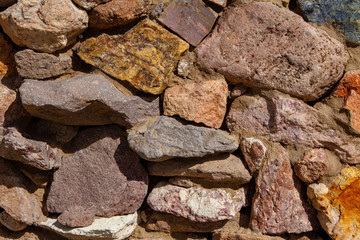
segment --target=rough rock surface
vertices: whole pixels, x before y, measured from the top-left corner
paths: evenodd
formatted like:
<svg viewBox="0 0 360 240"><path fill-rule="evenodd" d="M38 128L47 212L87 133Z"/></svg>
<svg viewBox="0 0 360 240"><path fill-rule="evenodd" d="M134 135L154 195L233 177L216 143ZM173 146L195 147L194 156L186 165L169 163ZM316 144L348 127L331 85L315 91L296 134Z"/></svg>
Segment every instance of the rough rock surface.
<svg viewBox="0 0 360 240"><path fill-rule="evenodd" d="M211 2L218 5L222 7L225 7L227 3L227 0L210 0L210 2Z"/></svg>
<svg viewBox="0 0 360 240"><path fill-rule="evenodd" d="M79 9L73 4L71 0L49 0L45 1L39 0L22 0L0 13L0 24L5 33L10 36L14 43L20 46L24 46L36 50L50 53L64 48L75 41L75 38L83 31L87 28L88 17L85 11Z"/></svg>
<svg viewBox="0 0 360 240"><path fill-rule="evenodd" d="M223 189L207 189L199 187L185 188L171 185L165 182L160 182L151 192L147 198L147 202L152 209L156 211L170 213L179 216L187 218L192 221L199 222L211 222L229 219L233 219L245 203L245 192L243 188L232 192L229 192Z"/></svg>
<svg viewBox="0 0 360 240"><path fill-rule="evenodd" d="M42 170L50 170L59 167L61 157L61 153L59 149L53 148L49 145L47 143L30 139L25 138L16 128L11 127L6 130L1 142L0 143L0 156L11 160L18 161Z"/></svg>
<svg viewBox="0 0 360 240"><path fill-rule="evenodd" d="M15 111L12 110L13 108L14 103L16 99L16 92L8 88L2 84L0 82L0 100L1 98L0 107L0 127L6 126L7 125L14 120L15 116L16 116ZM1 137L1 133L0 131L0 135Z"/></svg>
<svg viewBox="0 0 360 240"><path fill-rule="evenodd" d="M198 83L192 83L173 87L166 89L163 102L164 110L164 115L170 116L177 115L187 120L199 123L203 123L207 126L216 128L220 128L226 113L228 89L227 84L225 80L214 80Z"/></svg>
<svg viewBox="0 0 360 240"><path fill-rule="evenodd" d="M197 48L198 62L209 71L215 71L224 75L233 84L241 83L256 87L275 89L297 96L309 101L318 99L341 78L347 61L348 55L343 45L323 32L306 23L300 16L284 8L280 8L271 3L257 2L249 2L228 9L218 23L211 36L205 39Z"/></svg>
<svg viewBox="0 0 360 240"><path fill-rule="evenodd" d="M0 223L10 230L13 231L20 231L24 230L27 226L27 224L18 221L13 218L8 214L4 211L0 213Z"/></svg>
<svg viewBox="0 0 360 240"><path fill-rule="evenodd" d="M247 183L251 180L251 176L240 159L234 155L230 154L223 154L215 156L198 158L181 159L177 158L161 162L148 162L148 170L150 175L161 176L177 176L194 178L217 182L235 182L239 184L243 184Z"/></svg>
<svg viewBox="0 0 360 240"><path fill-rule="evenodd" d="M277 92L270 91L260 96L241 96L233 102L226 120L227 125L230 131L236 131L247 132L252 134L265 135L270 137L270 139L276 142L281 142L285 144L304 144L314 148L320 147L332 150L344 161L348 163L360 163L360 158L359 143L357 139L352 139L347 135L343 133L339 126L327 115L301 101Z"/></svg>
<svg viewBox="0 0 360 240"><path fill-rule="evenodd" d="M326 153L324 149L312 149L306 152L305 153L303 159L298 160L295 165L294 168L295 174L303 181L307 183L311 183L315 181L325 174L327 171L328 165L328 161Z"/></svg>
<svg viewBox="0 0 360 240"><path fill-rule="evenodd" d="M30 49L25 49L27 50L18 51L15 55L16 68L19 75L24 78L37 79L44 79L61 75L68 71L72 66L72 60L70 54L59 54L57 55L45 53L38 53Z"/></svg>
<svg viewBox="0 0 360 240"><path fill-rule="evenodd" d="M194 157L202 157L209 154L224 152L234 152L238 147L238 143L236 139L225 131L190 125L185 125L173 118L163 116L153 118L149 118L148 120L137 125L128 131L128 139L130 147L143 158L150 161L161 161L176 157L181 157L185 158Z"/></svg>
<svg viewBox="0 0 360 240"><path fill-rule="evenodd" d="M96 38L89 38L80 45L77 52L81 59L87 63L99 68L110 75L118 79L128 81L136 88L145 92L155 94L159 94L166 88L169 75L174 69L181 54L188 49L189 45L174 34L172 34L154 22L147 19L145 19L125 34L111 36L103 34Z"/></svg>
<svg viewBox="0 0 360 240"><path fill-rule="evenodd" d="M325 23L332 23L337 29L343 33L348 41L356 43L360 43L360 22L359 24L360 16L358 10L360 8L360 4L358 1L346 0L320 1L322 0L297 0L300 8L305 17L308 21L320 24Z"/></svg>
<svg viewBox="0 0 360 240"><path fill-rule="evenodd" d="M257 139L251 137L251 138L243 138L240 144L241 150L248 167L251 173L252 174L256 172L262 165L267 149L265 145L263 144L261 140Z"/></svg>
<svg viewBox="0 0 360 240"><path fill-rule="evenodd" d="M123 26L140 18L145 11L148 5L149 0L134 0L130 1L126 0L113 0L111 1L100 5L94 8L91 12L89 16L89 25L94 28L101 29L106 29L114 27L118 27Z"/></svg>
<svg viewBox="0 0 360 240"><path fill-rule="evenodd" d="M9 42L5 39L4 35L0 32L0 79L4 77L4 76L8 76L14 73L15 71L15 66L14 57L15 51Z"/></svg>
<svg viewBox="0 0 360 240"><path fill-rule="evenodd" d="M24 178L18 170L13 166L13 162L4 159L0 157L0 186L10 188L18 187L25 188L25 184L26 182Z"/></svg>
<svg viewBox="0 0 360 240"><path fill-rule="evenodd" d="M318 226L315 209L307 202L306 195L302 191L300 183L293 174L289 158L286 151L281 145L276 143L271 147L268 159L267 159L256 180L256 191L253 199L250 225L252 229L259 231L264 234L300 233L309 231L316 230Z"/></svg>
<svg viewBox="0 0 360 240"><path fill-rule="evenodd" d="M213 234L212 239L213 240L285 240L284 238L276 236L259 235L251 234L246 233L241 231L225 232L220 231Z"/></svg>
<svg viewBox="0 0 360 240"><path fill-rule="evenodd" d="M318 210L318 218L323 229L334 239L351 240L360 238L360 209L358 205L360 188L360 170L354 167L345 167L335 179L329 189L323 184L313 184L309 185L307 193L309 198L312 202L313 206Z"/></svg>
<svg viewBox="0 0 360 240"><path fill-rule="evenodd" d="M0 3L0 7L7 7L12 5L13 4L17 2L17 0L2 0Z"/></svg>
<svg viewBox="0 0 360 240"><path fill-rule="evenodd" d="M58 213L62 213L74 207L82 207L95 210L97 216L111 216L122 214L134 213L141 205L147 193L147 184L148 178L147 173L138 160L136 154L132 152L127 143L125 133L117 126L113 125L109 126L89 128L82 131L68 144L65 150L68 155L62 158L61 168L55 172L54 177L47 200L47 208L49 212Z"/></svg>
<svg viewBox="0 0 360 240"><path fill-rule="evenodd" d="M164 9L158 20L166 26L178 34L193 46L197 46L202 40L211 30L217 18L218 14L209 7L205 5L206 4L199 0L174 0Z"/></svg>
<svg viewBox="0 0 360 240"><path fill-rule="evenodd" d="M93 8L102 3L105 3L112 0L73 0L73 2L74 2L78 5L87 10L89 10Z"/></svg>
<svg viewBox="0 0 360 240"><path fill-rule="evenodd" d="M26 80L19 89L23 105L30 114L37 117L56 122L69 125L104 125L114 123L124 126L130 127L148 116L160 115L159 102L159 98L153 98L148 101L137 96L131 96L127 97L122 93L112 84L102 76L90 74L83 74L83 75L57 82L47 81Z"/></svg>
<svg viewBox="0 0 360 240"><path fill-rule="evenodd" d="M84 227L89 226L94 222L95 214L96 213L95 209L87 208L80 206L75 206L68 209L61 214L57 219L58 222L64 226L71 227L71 228L80 227Z"/></svg>
<svg viewBox="0 0 360 240"><path fill-rule="evenodd" d="M95 219L92 225L86 227L74 228L65 227L59 224L56 219L49 218L45 221L38 224L41 227L55 232L69 239L74 240L102 239L125 239L131 235L137 225L138 215L136 211L135 213L127 215L120 216L116 216L109 218L99 218Z"/></svg>

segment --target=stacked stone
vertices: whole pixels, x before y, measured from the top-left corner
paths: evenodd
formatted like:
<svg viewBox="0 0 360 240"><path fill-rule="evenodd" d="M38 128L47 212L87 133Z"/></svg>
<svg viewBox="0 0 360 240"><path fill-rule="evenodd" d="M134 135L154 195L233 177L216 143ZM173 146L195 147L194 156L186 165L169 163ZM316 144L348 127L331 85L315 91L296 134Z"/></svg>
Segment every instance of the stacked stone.
<svg viewBox="0 0 360 240"><path fill-rule="evenodd" d="M357 3L337 1L299 1L296 9L286 0L227 1L223 0L135 0L19 0L0 3L0 128L0 239L93 239L235 239L258 240L301 239L358 239L360 235L360 209L357 196L360 190L360 111L358 106L360 90L359 37ZM328 25L316 26L305 22L334 23L338 30Z"/></svg>

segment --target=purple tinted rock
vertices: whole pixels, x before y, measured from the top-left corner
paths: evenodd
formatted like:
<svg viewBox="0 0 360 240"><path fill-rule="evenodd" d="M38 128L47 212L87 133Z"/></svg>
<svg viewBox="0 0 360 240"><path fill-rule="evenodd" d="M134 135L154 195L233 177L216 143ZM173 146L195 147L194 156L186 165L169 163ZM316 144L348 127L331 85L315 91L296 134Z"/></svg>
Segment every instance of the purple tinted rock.
<svg viewBox="0 0 360 240"><path fill-rule="evenodd" d="M58 222L65 226L72 227L72 228L79 227L84 227L88 226L92 224L94 220L96 211L94 210L96 209L81 207L83 206L73 206L64 212L57 218Z"/></svg>
<svg viewBox="0 0 360 240"><path fill-rule="evenodd" d="M258 139L252 138L246 138L242 140L240 145L242 153L250 171L252 174L258 170L261 166L267 150L266 146Z"/></svg>
<svg viewBox="0 0 360 240"><path fill-rule="evenodd" d="M159 19L159 21L172 30L177 33L193 46L197 46L202 40L211 30L214 23L217 17L217 13L212 10L211 8L206 6L202 1L198 0L175 0L170 3L164 10Z"/></svg>

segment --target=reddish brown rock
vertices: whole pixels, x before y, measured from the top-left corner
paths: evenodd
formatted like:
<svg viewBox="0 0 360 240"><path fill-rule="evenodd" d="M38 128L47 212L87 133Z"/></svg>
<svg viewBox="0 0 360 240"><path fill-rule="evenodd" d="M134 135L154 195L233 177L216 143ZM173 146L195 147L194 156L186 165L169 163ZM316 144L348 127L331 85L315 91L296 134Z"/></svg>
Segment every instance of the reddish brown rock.
<svg viewBox="0 0 360 240"><path fill-rule="evenodd" d="M211 2L222 7L225 7L227 3L227 0L210 0L210 2Z"/></svg>
<svg viewBox="0 0 360 240"><path fill-rule="evenodd" d="M228 8L213 31L213 34L203 41L197 48L198 61L206 70L220 72L233 84L242 83L248 86L275 89L300 97L307 101L315 100L319 98L337 82L341 77L348 59L348 55L343 45L324 32L315 28L304 21L302 17L285 8L280 8L272 3L260 2L247 2L234 7Z"/></svg>
<svg viewBox="0 0 360 240"><path fill-rule="evenodd" d="M9 125L6 123L11 122L14 120L15 115L10 114L12 111L13 106L16 99L16 92L8 88L0 83L0 100L1 98L0 107L0 127L2 127L5 125ZM1 132L0 134L1 136Z"/></svg>
<svg viewBox="0 0 360 240"><path fill-rule="evenodd" d="M141 16L145 11L149 3L149 0L114 0L100 5L94 8L91 12L89 16L89 25L94 28L101 29L107 29L109 28L123 26L141 17Z"/></svg>
<svg viewBox="0 0 360 240"><path fill-rule="evenodd" d="M81 207L83 206L75 206L68 209L64 212L57 218L58 222L65 226L72 227L70 228L80 227L84 227L88 226L92 224L94 220L96 211L94 210L96 209Z"/></svg>
<svg viewBox="0 0 360 240"><path fill-rule="evenodd" d="M125 134L118 126L110 125L112 126L97 127L89 128L80 132L69 144L64 147L67 156L62 158L61 168L55 172L53 182L52 182L46 205L49 212L58 213L62 213L74 207L82 207L88 209L95 208L96 215L109 217L115 215L133 213L140 207L147 193L147 174L144 168L139 162L135 153L130 150L127 143Z"/></svg>
<svg viewBox="0 0 360 240"><path fill-rule="evenodd" d="M244 138L241 142L240 146L243 155L251 174L255 173L261 166L267 150L266 146L258 139L252 138Z"/></svg>
<svg viewBox="0 0 360 240"><path fill-rule="evenodd" d="M207 126L217 128L221 127L226 112L228 89L226 81L222 80L215 80L198 83L192 83L173 87L166 89L164 96L164 115L170 116L177 115L187 120L199 123L203 123Z"/></svg>
<svg viewBox="0 0 360 240"><path fill-rule="evenodd" d="M312 149L306 152L305 153L303 159L297 161L294 167L295 174L303 181L307 183L311 183L315 181L325 174L327 171L328 165L328 161L326 153L324 149Z"/></svg>
<svg viewBox="0 0 360 240"><path fill-rule="evenodd" d="M7 41L2 33L0 33L0 79L4 76L8 76L13 74L14 72L15 74L15 65L14 56L15 52L13 48L9 42Z"/></svg>
<svg viewBox="0 0 360 240"><path fill-rule="evenodd" d="M207 34L211 31L212 27L215 22L217 18L217 13L207 6L200 0L174 0L166 7L158 20L166 26L178 34L193 46L197 46Z"/></svg>
<svg viewBox="0 0 360 240"><path fill-rule="evenodd" d="M104 3L112 0L73 0L76 4L87 10L89 10L93 8L102 3Z"/></svg>
<svg viewBox="0 0 360 240"><path fill-rule="evenodd" d="M247 91L248 87L244 85L235 85L231 90L230 95L230 99L235 99L240 96L244 94Z"/></svg>
<svg viewBox="0 0 360 240"><path fill-rule="evenodd" d="M256 181L256 191L253 200L250 224L251 228L264 234L301 233L318 229L318 224L316 217L316 212L307 201L305 193L301 187L300 183L293 174L289 158L285 149L279 144L274 144L269 150L269 156L263 166Z"/></svg>
<svg viewBox="0 0 360 240"><path fill-rule="evenodd" d="M0 157L0 186L4 186L8 188L19 187L25 188L26 181L24 177L23 177L18 169L13 165L11 161L7 160L4 159Z"/></svg>
<svg viewBox="0 0 360 240"><path fill-rule="evenodd" d="M20 231L24 230L27 226L25 223L17 221L4 211L0 213L0 223L10 230L13 231Z"/></svg>

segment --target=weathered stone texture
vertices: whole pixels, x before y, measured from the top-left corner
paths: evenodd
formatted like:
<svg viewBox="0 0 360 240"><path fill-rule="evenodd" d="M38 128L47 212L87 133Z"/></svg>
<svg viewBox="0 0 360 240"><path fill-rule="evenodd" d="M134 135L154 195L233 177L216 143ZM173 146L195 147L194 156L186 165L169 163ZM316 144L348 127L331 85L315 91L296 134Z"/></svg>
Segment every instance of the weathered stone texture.
<svg viewBox="0 0 360 240"><path fill-rule="evenodd" d="M188 49L189 45L178 37L172 34L154 22L145 19L129 31L124 35L117 35L111 36L103 34L96 38L89 38L80 45L77 52L81 59L87 63L99 68L105 72L118 79L128 81L136 88L145 92L155 94L159 94L166 88L169 75L174 69L181 54Z"/></svg>
<svg viewBox="0 0 360 240"><path fill-rule="evenodd" d="M253 229L265 234L301 233L318 229L318 224L316 217L316 212L307 201L306 196L302 191L300 183L294 176L291 166L289 158L285 149L279 144L274 144L270 150L269 156L260 172L256 182L256 191L253 199L250 225Z"/></svg>
<svg viewBox="0 0 360 240"><path fill-rule="evenodd" d="M210 2L211 2L222 7L225 7L227 4L227 0L210 0Z"/></svg>
<svg viewBox="0 0 360 240"><path fill-rule="evenodd" d="M89 10L93 8L102 3L105 3L112 0L73 0L73 2L74 2L78 5L87 10Z"/></svg>
<svg viewBox="0 0 360 240"><path fill-rule="evenodd" d="M13 42L20 46L24 46L36 50L50 53L64 48L75 41L75 38L83 31L87 28L88 17L85 11L79 9L69 0L49 0L45 1L39 0L21 0L4 11L0 13L0 24L7 35L9 35Z"/></svg>
<svg viewBox="0 0 360 240"><path fill-rule="evenodd" d="M0 7L7 7L12 5L13 4L17 2L17 0L2 0L0 3Z"/></svg>
<svg viewBox="0 0 360 240"><path fill-rule="evenodd" d="M149 3L149 0L130 0L132 1L124 0L113 0L103 4L99 5L92 10L89 16L89 23L90 27L100 29L106 29L114 27L120 27L132 22L141 17L142 13L143 15Z"/></svg>
<svg viewBox="0 0 360 240"><path fill-rule="evenodd" d="M238 147L238 143L236 139L227 132L220 130L183 124L176 119L164 116L153 118L151 118L137 125L128 131L128 139L130 147L143 158L150 161L161 161L176 157L181 157L185 158L194 157L202 157L209 154L224 152L234 152Z"/></svg>
<svg viewBox="0 0 360 240"><path fill-rule="evenodd" d="M63 80L58 82L46 81L26 80L19 89L23 105L30 114L37 117L56 122L69 125L104 125L114 123L124 126L130 127L149 116L160 115L159 104L159 99L154 97L148 101L137 96L131 96L127 97L122 93L112 84L102 76L90 74L85 74L69 79Z"/></svg>
<svg viewBox="0 0 360 240"><path fill-rule="evenodd" d="M15 66L14 57L15 51L9 42L7 41L2 33L0 33L0 79L5 76L7 76L12 75L15 71Z"/></svg>
<svg viewBox="0 0 360 240"><path fill-rule="evenodd" d="M294 168L295 174L303 181L307 183L311 183L315 181L325 174L327 171L328 165L328 161L326 153L324 149L312 149L306 152L305 153L303 159L298 160L295 165Z"/></svg>
<svg viewBox="0 0 360 240"><path fill-rule="evenodd" d="M164 115L170 116L177 115L187 120L199 123L203 123L207 126L216 128L220 128L226 113L228 89L226 81L222 80L214 80L198 83L192 83L173 87L166 89L163 102L164 106Z"/></svg>
<svg viewBox="0 0 360 240"><path fill-rule="evenodd" d="M256 172L262 165L267 149L265 145L259 139L251 138L245 138L241 141L240 145L242 153L249 169L252 174Z"/></svg>
<svg viewBox="0 0 360 240"><path fill-rule="evenodd" d="M70 54L61 54L57 55L45 53L38 53L29 49L25 49L27 50L18 51L15 55L16 68L19 75L24 78L37 79L44 79L61 75L68 71L72 66L72 59Z"/></svg>
<svg viewBox="0 0 360 240"><path fill-rule="evenodd" d="M75 206L68 209L61 214L57 219L58 222L64 226L70 227L72 228L79 227L83 227L90 226L94 221L96 212L95 209L90 208L86 208L82 206Z"/></svg>
<svg viewBox="0 0 360 240"><path fill-rule="evenodd" d="M229 219L233 219L245 203L245 192L243 188L235 191L229 192L224 189L207 189L199 187L185 188L171 185L165 182L160 182L151 192L148 197L147 202L152 209L156 211L170 213L179 216L187 218L192 221L199 222L211 222Z"/></svg>
<svg viewBox="0 0 360 240"><path fill-rule="evenodd" d="M348 55L343 45L323 32L306 23L301 17L285 8L280 8L271 3L257 2L248 2L228 9L219 21L212 34L201 43L197 48L198 61L205 69L223 74L233 84L241 83L255 87L275 89L297 96L309 101L318 99L338 81L342 75L348 59Z"/></svg>
<svg viewBox="0 0 360 240"><path fill-rule="evenodd" d="M132 152L128 146L124 132L118 126L109 126L89 128L80 132L65 148L66 156L62 158L61 168L55 172L54 177L47 200L47 208L49 212L58 213L62 213L74 207L82 207L90 209L95 209L96 216L106 216L108 217L120 214L134 213L141 205L147 193L147 184L148 178L147 173L138 160L136 154Z"/></svg>
<svg viewBox="0 0 360 240"><path fill-rule="evenodd" d="M20 231L24 230L27 226L27 224L18 221L13 218L8 214L4 211L0 213L0 223L10 230L13 231Z"/></svg>

